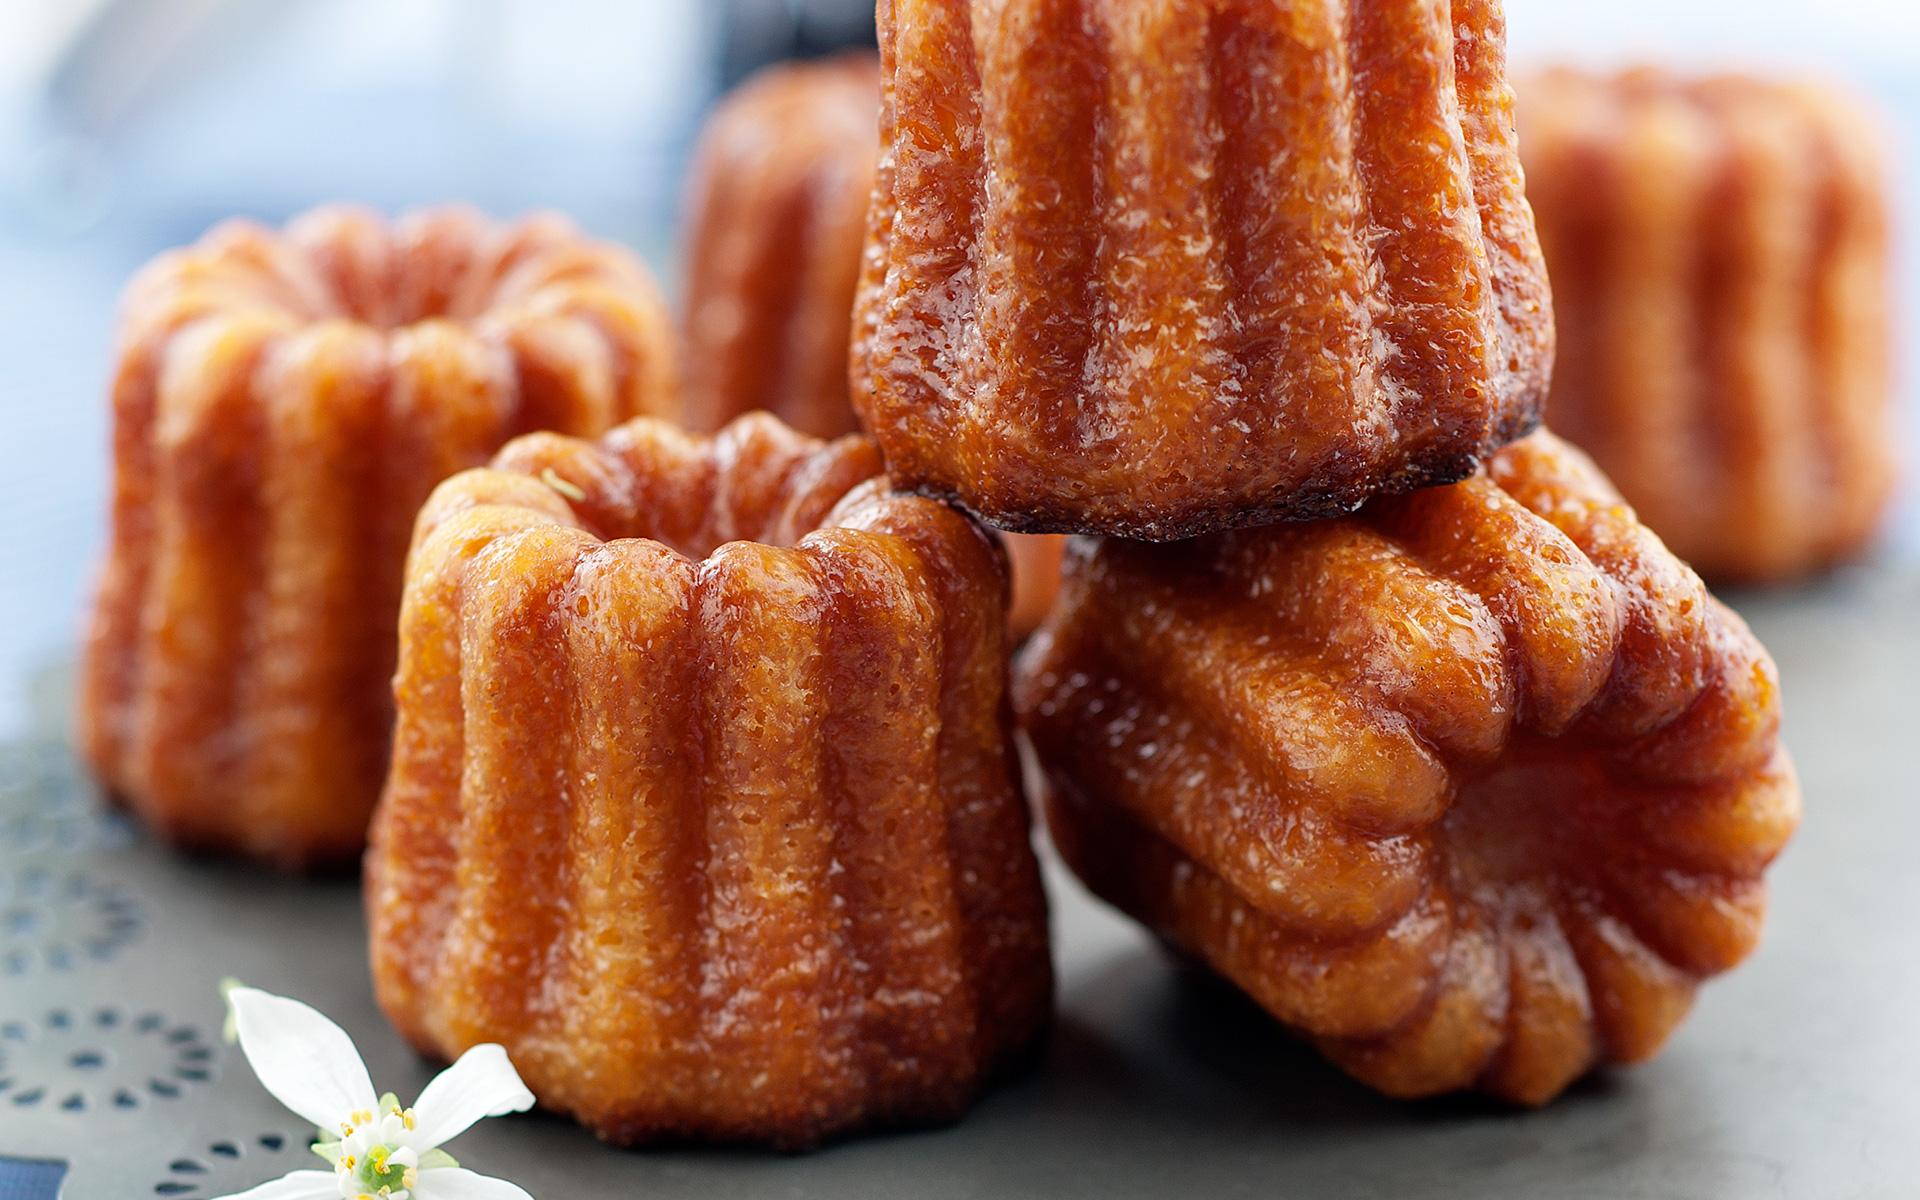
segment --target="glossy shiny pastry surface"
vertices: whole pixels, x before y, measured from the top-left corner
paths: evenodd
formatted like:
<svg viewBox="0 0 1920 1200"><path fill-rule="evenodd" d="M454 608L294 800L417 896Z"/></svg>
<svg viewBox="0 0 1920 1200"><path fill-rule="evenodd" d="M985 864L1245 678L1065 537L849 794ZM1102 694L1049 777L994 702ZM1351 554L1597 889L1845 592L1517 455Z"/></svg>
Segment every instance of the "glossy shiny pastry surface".
<svg viewBox="0 0 1920 1200"><path fill-rule="evenodd" d="M1363 0L1343 6L1171 0L1116 5L1096 0L887 0L879 6L882 150L855 329L853 399L900 485L952 497L1006 530L1107 533L1154 540L1347 511L1374 494L1460 479L1489 451L1531 429L1544 402L1553 346L1547 289L1512 136L1502 10L1497 0Z"/></svg>
<svg viewBox="0 0 1920 1200"><path fill-rule="evenodd" d="M402 619L395 760L366 864L373 972L379 1003L412 1044L443 1058L485 1041L503 1043L536 1096L612 1141L754 1141L792 1148L868 1128L951 1119L1032 1043L1051 1010L1046 910L1011 752L1006 686L1006 566L991 534L945 503L891 491L868 440L813 441L757 413L706 439L658 421L632 422L597 443L536 434L440 487L420 515Z"/></svg>
<svg viewBox="0 0 1920 1200"><path fill-rule="evenodd" d="M1595 1065L1650 1057L1687 1013L1698 983L1746 957L1760 934L1767 868L1798 822L1798 785L1780 739L1775 667L1741 621L1645 528L1584 456L1543 432L1507 448L1467 482L1374 502L1350 519L1243 531L1167 546L1076 539L1060 606L1024 654L1015 700L1049 783L1049 819L1063 856L1092 890L1217 971L1363 1081L1396 1097L1476 1088L1526 1105L1546 1102Z"/></svg>

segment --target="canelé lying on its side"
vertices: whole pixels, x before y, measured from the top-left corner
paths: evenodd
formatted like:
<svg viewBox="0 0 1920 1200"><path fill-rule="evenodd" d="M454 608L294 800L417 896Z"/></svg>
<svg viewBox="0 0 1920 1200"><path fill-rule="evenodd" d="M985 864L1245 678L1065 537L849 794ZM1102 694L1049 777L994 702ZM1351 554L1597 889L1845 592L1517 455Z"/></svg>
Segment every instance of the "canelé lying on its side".
<svg viewBox="0 0 1920 1200"><path fill-rule="evenodd" d="M1044 901L1011 751L1006 697L1006 564L991 534L945 503L891 491L865 438L818 443L759 413L704 439L651 420L624 425L597 444L541 434L508 445L493 466L445 482L422 511L408 571L396 692L399 715L393 766L366 862L373 974L381 1006L417 1047L448 1058L477 1043L501 1042L536 1095L613 1141L744 1140L794 1147L868 1127L954 1118L995 1071L1025 1051L1049 1016L1051 986Z"/></svg>
<svg viewBox="0 0 1920 1200"><path fill-rule="evenodd" d="M1596 1064L1650 1057L1685 1015L1698 982L1741 961L1761 932L1765 869L1796 827L1800 794L1781 745L1775 669L1745 627L1642 525L1585 457L1543 432L1505 449L1469 481L1374 502L1349 519L1243 531L1175 545L1076 541L1060 605L1023 658L1016 703L1049 782L1048 815L1063 856L1091 889L1206 963L1360 1079L1394 1096L1477 1088L1524 1103L1543 1103Z"/></svg>
<svg viewBox="0 0 1920 1200"><path fill-rule="evenodd" d="M237 853L289 867L351 862L360 852L387 761L399 582L415 512L437 482L480 462L512 436L545 427L592 435L636 414L669 411L673 396L670 322L651 278L624 250L588 241L565 220L547 215L501 225L462 209L427 210L391 224L357 209L324 208L278 231L235 221L152 263L128 288L114 376L112 536L86 638L77 737L100 780L161 836L189 848Z"/></svg>

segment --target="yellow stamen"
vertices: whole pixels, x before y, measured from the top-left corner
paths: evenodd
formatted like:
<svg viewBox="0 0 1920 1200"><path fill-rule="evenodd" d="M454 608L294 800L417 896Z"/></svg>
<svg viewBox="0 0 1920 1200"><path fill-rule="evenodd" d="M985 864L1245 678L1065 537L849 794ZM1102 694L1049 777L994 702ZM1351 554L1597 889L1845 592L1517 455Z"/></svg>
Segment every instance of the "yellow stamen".
<svg viewBox="0 0 1920 1200"><path fill-rule="evenodd" d="M344 1154L339 1162L338 1169L344 1173L351 1172L357 1164L357 1160L355 1156L350 1154Z"/></svg>
<svg viewBox="0 0 1920 1200"><path fill-rule="evenodd" d="M409 1108L400 1113L403 1124L406 1129L410 1131L416 1129L416 1118L413 1110Z"/></svg>

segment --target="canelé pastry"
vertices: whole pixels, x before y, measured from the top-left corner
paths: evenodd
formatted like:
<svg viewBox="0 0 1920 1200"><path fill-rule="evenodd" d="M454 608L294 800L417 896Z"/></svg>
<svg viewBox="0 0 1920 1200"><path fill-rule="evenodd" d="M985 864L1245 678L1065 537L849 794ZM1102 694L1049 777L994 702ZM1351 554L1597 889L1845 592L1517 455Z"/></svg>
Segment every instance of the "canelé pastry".
<svg viewBox="0 0 1920 1200"><path fill-rule="evenodd" d="M102 782L160 834L189 848L234 852L290 867L349 861L359 853L387 762L399 581L415 512L437 481L485 459L512 435L547 427L595 434L636 413L661 411L671 397L671 323L645 268L619 249L586 241L567 221L546 215L503 226L460 208L422 212L390 225L363 211L330 207L302 216L281 232L235 221L152 263L128 288L112 389L114 477L111 541L86 640L77 736Z"/></svg>
<svg viewBox="0 0 1920 1200"><path fill-rule="evenodd" d="M1562 69L1527 78L1520 87L1520 114L1529 185L1554 286L1562 347L1549 402L1553 428L1592 453L1651 527L1709 579L1770 580L1800 575L1859 552L1872 538L1892 481L1888 225L1878 142L1871 120L1848 99L1824 88L1738 77L1685 79L1649 69L1596 77Z"/></svg>
<svg viewBox="0 0 1920 1200"><path fill-rule="evenodd" d="M1010 561L1012 576L1012 601L1009 614L1010 629L1016 639L1024 638L1035 630L1045 618L1055 600L1059 587L1062 558L1068 538L1060 535L1031 535L1009 534L1004 539Z"/></svg>
<svg viewBox="0 0 1920 1200"><path fill-rule="evenodd" d="M534 1093L611 1141L752 1140L793 1148L869 1126L954 1118L989 1076L1032 1043L1051 1007L1045 907L1009 743L1004 562L989 533L944 503L890 491L871 442L851 437L824 445L755 413L707 440L643 419L595 444L541 434L508 445L494 465L445 482L420 514L402 618L395 759L366 864L374 982L383 1008L412 1043L446 1058L484 1041L504 1044Z"/></svg>
<svg viewBox="0 0 1920 1200"><path fill-rule="evenodd" d="M1512 136L1501 5L1495 0L1358 0L1346 6L1159 0L1117 6L1084 0L883 0L878 9L882 68L881 155L855 327L854 400L900 485L955 498L1002 528L1172 539L1223 527L1346 512L1371 495L1461 479L1485 454L1536 424L1553 356L1550 304Z"/></svg>
<svg viewBox="0 0 1920 1200"><path fill-rule="evenodd" d="M725 100L705 129L695 161L687 208L685 345L688 421L696 429L713 429L755 408L771 411L802 432L828 438L857 430L847 383L850 322L877 151L878 73L873 54L862 52L821 62L779 65L762 71Z"/></svg>
<svg viewBox="0 0 1920 1200"><path fill-rule="evenodd" d="M769 410L800 432L831 438L860 428L848 394L849 329L877 153L878 67L873 54L861 52L819 62L778 65L764 70L725 100L702 135L688 205L685 417L691 428L710 430L754 409ZM1016 638L1036 627L1057 589L1060 543L1048 537L1011 535L1005 540L1013 568L1014 598L1009 617Z"/></svg>
<svg viewBox="0 0 1920 1200"><path fill-rule="evenodd" d="M1742 960L1761 931L1765 869L1798 822L1798 786L1778 736L1777 676L1763 648L1642 525L1585 457L1543 432L1507 448L1467 482L1376 501L1349 519L1238 532L1171 546L1086 541L1070 554L1062 601L1024 659L1016 703L1049 782L1048 815L1064 857L1092 890L1212 967L1362 1081L1399 1097L1475 1088L1522 1103L1544 1103L1595 1064L1648 1058L1683 1018L1699 981Z"/></svg>

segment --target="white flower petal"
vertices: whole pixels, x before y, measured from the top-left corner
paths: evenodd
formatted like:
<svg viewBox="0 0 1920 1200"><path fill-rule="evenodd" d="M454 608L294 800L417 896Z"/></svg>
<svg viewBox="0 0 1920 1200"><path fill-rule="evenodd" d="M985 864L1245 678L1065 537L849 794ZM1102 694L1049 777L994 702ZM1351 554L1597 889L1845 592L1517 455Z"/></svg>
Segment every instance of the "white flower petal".
<svg viewBox="0 0 1920 1200"><path fill-rule="evenodd" d="M377 1098L365 1066L349 1036L334 1022L304 1003L250 988L239 988L230 992L241 1048L264 1087L289 1109L319 1129L333 1130L354 1111L373 1111Z"/></svg>
<svg viewBox="0 0 1920 1200"><path fill-rule="evenodd" d="M339 1190L335 1173L330 1171L295 1171L280 1179L265 1183L246 1192L222 1197L217 1200L339 1200Z"/></svg>
<svg viewBox="0 0 1920 1200"><path fill-rule="evenodd" d="M420 1171L417 1178L417 1185L412 1191L412 1200L534 1200L525 1190L507 1181L477 1174L463 1168L445 1168Z"/></svg>
<svg viewBox="0 0 1920 1200"><path fill-rule="evenodd" d="M460 1134L480 1119L528 1110L535 1100L514 1069L503 1047L497 1044L484 1044L468 1050L460 1059L430 1082L414 1105L416 1127L410 1142L422 1152L438 1147Z"/></svg>

